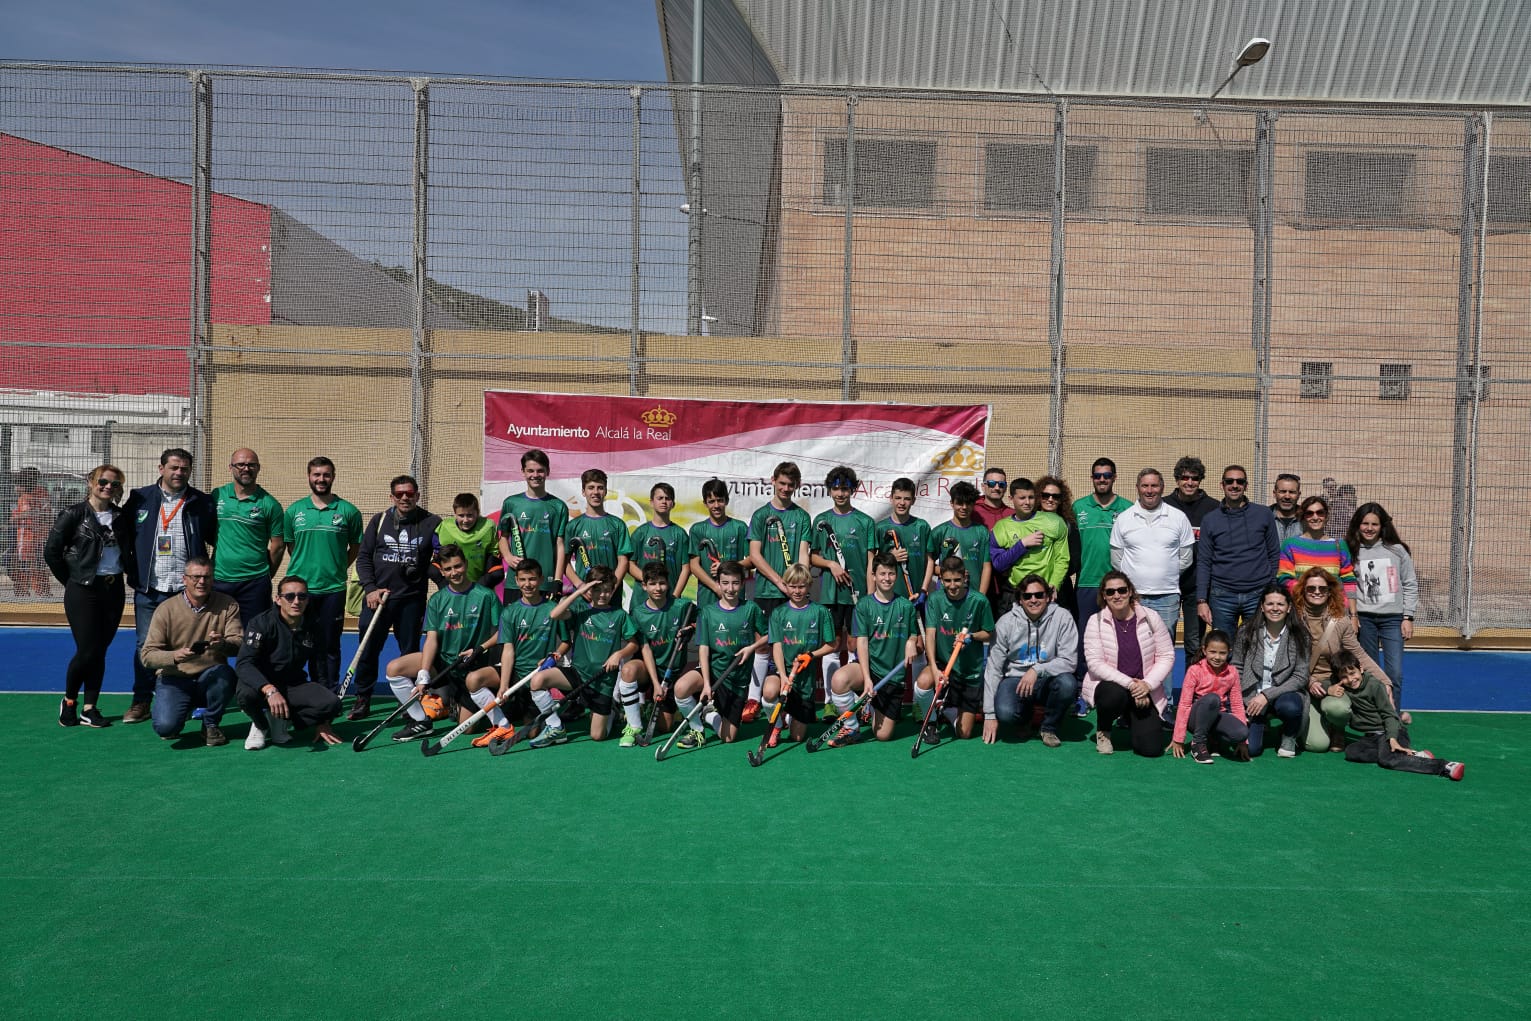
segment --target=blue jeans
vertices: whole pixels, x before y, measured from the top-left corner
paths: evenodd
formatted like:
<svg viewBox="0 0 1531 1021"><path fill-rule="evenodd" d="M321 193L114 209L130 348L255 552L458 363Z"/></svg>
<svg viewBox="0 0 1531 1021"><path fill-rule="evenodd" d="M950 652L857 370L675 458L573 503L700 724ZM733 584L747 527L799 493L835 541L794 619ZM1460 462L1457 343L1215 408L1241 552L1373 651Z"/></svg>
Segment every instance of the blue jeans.
<svg viewBox="0 0 1531 1021"><path fill-rule="evenodd" d="M1266 704L1266 711L1258 716L1249 715L1248 738L1249 751L1252 757L1260 755L1262 751L1265 729L1272 715L1281 722L1283 736L1293 736L1300 744L1303 738L1300 727L1303 713L1303 700L1307 695L1302 692L1289 692Z"/></svg>
<svg viewBox="0 0 1531 1021"><path fill-rule="evenodd" d="M1168 594L1139 596L1139 604L1159 617L1164 624L1173 641L1177 624L1180 618L1181 598L1178 592ZM1166 711L1175 704L1174 697L1174 678L1173 673L1165 679L1164 688L1168 702Z"/></svg>
<svg viewBox="0 0 1531 1021"><path fill-rule="evenodd" d="M379 671L379 660L389 629L393 631L400 654L405 655L420 651L427 597L423 594L407 596L392 595L377 612L364 605L359 618L359 633L365 635L375 614L381 614L377 629L369 642L359 649L359 658L355 677L354 692L358 699L371 699Z"/></svg>
<svg viewBox="0 0 1531 1021"><path fill-rule="evenodd" d="M1078 634L1076 653L1076 667L1074 673L1077 682L1081 682L1087 671L1083 640L1086 624L1090 617L1099 612L1101 608L1099 600L1099 587L1080 587L1075 590L1073 611L1076 622Z"/></svg>
<svg viewBox="0 0 1531 1021"><path fill-rule="evenodd" d="M152 726L159 737L170 738L179 734L195 708L202 707L206 710L203 716L204 726L220 724L225 707L233 695L236 679L234 669L225 662L209 668L194 678L167 678L162 676L157 679L152 708Z"/></svg>
<svg viewBox="0 0 1531 1021"><path fill-rule="evenodd" d="M1209 590L1207 601L1211 611L1213 628L1223 630L1231 639L1236 634L1240 620L1250 618L1258 612L1264 586L1250 590L1232 590L1213 585Z"/></svg>
<svg viewBox="0 0 1531 1021"><path fill-rule="evenodd" d="M1191 664L1200 658L1202 635L1206 627L1197 615L1197 601L1194 592L1187 594L1182 592L1180 613L1185 626L1183 641L1186 664Z"/></svg>
<svg viewBox="0 0 1531 1021"><path fill-rule="evenodd" d="M1383 668L1389 679L1396 708L1402 710L1401 694L1403 679L1403 654L1404 642L1401 628L1402 614L1375 614L1359 613L1358 618L1358 640L1364 651Z"/></svg>
<svg viewBox="0 0 1531 1021"><path fill-rule="evenodd" d="M142 649L147 639L153 614L158 606L178 593L162 592L155 590L135 590L134 595L136 642L133 660L134 676L132 691L132 703L137 704L150 702L156 690L157 677L154 671L144 666L141 660Z"/></svg>
<svg viewBox="0 0 1531 1021"><path fill-rule="evenodd" d="M1028 698L1022 699L1017 692L1018 678L1004 677L995 693L995 717L1000 724L1029 723L1035 703L1044 704L1044 716L1041 726L1042 731L1056 734L1065 710L1073 707L1079 688L1078 683L1071 673L1049 676L1039 676Z"/></svg>

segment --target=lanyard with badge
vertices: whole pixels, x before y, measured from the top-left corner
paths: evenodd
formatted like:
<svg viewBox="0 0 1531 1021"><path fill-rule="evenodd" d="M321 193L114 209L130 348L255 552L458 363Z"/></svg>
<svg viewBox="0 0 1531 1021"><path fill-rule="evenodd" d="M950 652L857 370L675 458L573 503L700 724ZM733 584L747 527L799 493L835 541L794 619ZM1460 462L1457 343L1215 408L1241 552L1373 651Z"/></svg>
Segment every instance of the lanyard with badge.
<svg viewBox="0 0 1531 1021"><path fill-rule="evenodd" d="M161 531L156 538L156 555L161 556L174 556L174 547L169 531L171 525L174 521L186 499L184 494L175 504L167 516L162 506L159 511L159 517L161 525Z"/></svg>

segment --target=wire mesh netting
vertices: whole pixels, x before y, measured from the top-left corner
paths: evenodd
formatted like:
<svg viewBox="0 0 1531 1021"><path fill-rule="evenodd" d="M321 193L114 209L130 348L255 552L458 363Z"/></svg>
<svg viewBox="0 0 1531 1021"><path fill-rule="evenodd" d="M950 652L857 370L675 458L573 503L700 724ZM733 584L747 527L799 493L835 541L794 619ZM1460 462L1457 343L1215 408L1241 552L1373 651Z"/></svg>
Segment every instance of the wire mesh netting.
<svg viewBox="0 0 1531 1021"><path fill-rule="evenodd" d="M202 483L223 483L223 454L244 445L261 452L266 486L283 503L303 495L303 463L321 453L339 464L338 491L367 509L384 504L388 478L412 470L437 509L481 482L482 390L496 388L605 394L992 404L988 462L1024 476L1058 471L1082 493L1094 458L1113 457L1124 479L1194 453L1212 469L1243 463L1264 496L1282 471L1344 508L1382 502L1413 549L1422 582L1419 621L1471 633L1486 627L1527 627L1524 506L1531 285L1531 119L1490 112L1117 102L1014 96L553 84L265 72L167 72L0 67L0 395L0 475L7 509L40 487L56 507L81 496L83 472L111 460L144 485L167 445L203 450ZM32 551L25 523L6 520L5 565L15 579ZM58 599L58 586L15 585L17 599Z"/></svg>

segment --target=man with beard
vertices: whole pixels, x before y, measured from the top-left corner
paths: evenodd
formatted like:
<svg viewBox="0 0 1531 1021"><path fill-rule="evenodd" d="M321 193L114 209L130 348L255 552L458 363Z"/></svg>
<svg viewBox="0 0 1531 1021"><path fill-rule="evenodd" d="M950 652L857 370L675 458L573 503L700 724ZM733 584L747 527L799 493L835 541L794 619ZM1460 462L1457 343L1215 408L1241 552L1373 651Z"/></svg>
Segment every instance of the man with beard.
<svg viewBox="0 0 1531 1021"><path fill-rule="evenodd" d="M284 515L283 537L290 559L287 572L307 580L309 596L305 620L318 650L311 663L311 679L334 691L338 687L340 670L340 643L344 619L347 569L357 557L362 534L362 518L358 507L332 493L336 472L332 459L318 455L307 464L307 477L311 495L290 505Z"/></svg>
<svg viewBox="0 0 1531 1021"><path fill-rule="evenodd" d="M214 591L231 597L239 605L241 621L248 622L272 607L271 580L284 555L283 528L283 508L256 481L261 468L258 456L252 449L240 448L230 456L231 483L215 489L212 494L218 521L218 539L214 563Z"/></svg>
<svg viewBox="0 0 1531 1021"><path fill-rule="evenodd" d="M1275 502L1269 506L1274 515L1278 531L1278 541L1283 542L1302 533L1303 521L1297 508L1301 497L1300 479L1296 474L1282 473L1277 476L1273 490Z"/></svg>
<svg viewBox="0 0 1531 1021"><path fill-rule="evenodd" d="M399 475L390 482L392 508L375 514L365 528L356 561L357 574L365 595L359 622L360 633L366 637L374 615L380 615L378 628L358 651L356 674L356 701L347 717L353 721L367 716L378 672L378 658L390 629L395 636L401 657L420 652L436 533L442 519L419 506L419 483L410 475Z"/></svg>

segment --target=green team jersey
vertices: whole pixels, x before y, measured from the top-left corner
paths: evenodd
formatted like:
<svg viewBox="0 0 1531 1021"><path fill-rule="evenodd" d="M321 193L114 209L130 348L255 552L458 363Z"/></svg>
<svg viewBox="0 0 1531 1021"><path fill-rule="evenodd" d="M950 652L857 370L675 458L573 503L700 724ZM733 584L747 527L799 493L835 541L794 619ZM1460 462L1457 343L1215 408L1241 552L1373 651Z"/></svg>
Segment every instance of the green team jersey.
<svg viewBox="0 0 1531 1021"><path fill-rule="evenodd" d="M908 595L911 590L916 597L921 590L927 560L931 552L930 539L932 533L927 522L913 515L903 524L896 523L891 516L877 522L875 528L879 552L891 552L895 546L889 531L896 533L899 542L908 552L908 561L901 571L900 585L906 577L910 587L900 594Z"/></svg>
<svg viewBox="0 0 1531 1021"><path fill-rule="evenodd" d="M782 645L783 666L790 674L793 662L800 654L812 652L835 641L835 630L832 616L826 606L819 603L809 603L801 608L793 607L790 602L777 607L771 615L767 631L769 642ZM792 686L803 699L811 701L815 687L814 670L799 672Z"/></svg>
<svg viewBox="0 0 1531 1021"><path fill-rule="evenodd" d="M492 590L482 586L470 585L466 592L456 592L449 588L439 589L428 601L423 631L438 634L437 666L451 664L459 654L473 646L482 644L495 634L500 617L501 609L497 596Z"/></svg>
<svg viewBox="0 0 1531 1021"><path fill-rule="evenodd" d="M690 529L690 547L693 555L698 557L702 567L706 568L710 566L709 556L702 552L702 540L707 540L715 547L717 556L723 561L746 562L748 558L748 527L742 520L728 517L722 525L715 525L709 517L692 525ZM697 604L699 609L717 605L719 596L706 586L697 584Z"/></svg>
<svg viewBox="0 0 1531 1021"><path fill-rule="evenodd" d="M989 600L970 586L959 603L953 604L942 588L929 594L925 610L925 626L935 631L935 648L927 651L931 665L937 671L944 669L954 647L956 635L965 628L972 632L984 631L993 634L995 622ZM969 640L959 655L949 679L955 683L970 686L981 682L984 666L983 646L978 642Z"/></svg>
<svg viewBox="0 0 1531 1021"><path fill-rule="evenodd" d="M214 578L219 581L238 582L269 577L271 572L268 551L269 540L283 536L284 518L281 505L262 488L257 485L253 494L245 498L238 497L233 484L229 483L214 490L211 494L216 506L218 529L214 561Z"/></svg>
<svg viewBox="0 0 1531 1021"><path fill-rule="evenodd" d="M752 644L767 631L760 607L752 602L743 602L730 611L718 603L700 612L698 627L698 644L707 646L710 650L709 668L712 684L718 684L727 673L730 690L742 691L747 689L752 676L752 664L746 664L731 671L732 659L743 648Z"/></svg>
<svg viewBox="0 0 1531 1021"><path fill-rule="evenodd" d="M574 611L571 620L571 633L574 639L569 661L582 680L595 682L590 686L601 694L609 694L614 686L617 671L606 672L604 663L614 653L637 637L637 632L629 615L618 606L588 607Z"/></svg>
<svg viewBox="0 0 1531 1021"><path fill-rule="evenodd" d="M1110 556L1110 537L1115 519L1134 504L1118 494L1107 507L1102 507L1092 494L1075 500L1073 508L1080 537L1081 558L1076 584L1081 588L1098 587L1105 573L1111 569Z"/></svg>
<svg viewBox="0 0 1531 1021"><path fill-rule="evenodd" d="M453 543L462 550L467 568L467 577L474 582L481 581L490 563L497 558L497 543L495 523L486 518L481 518L473 530L465 532L458 526L454 517L443 519L436 532L440 547ZM513 579L508 580L512 583L506 587L515 592Z"/></svg>
<svg viewBox="0 0 1531 1021"><path fill-rule="evenodd" d="M335 498L323 509L316 506L310 496L290 504L284 515L283 540L292 547L286 574L301 577L307 581L311 593L328 594L345 591L349 545L360 545L363 529L362 515L354 505L342 498Z"/></svg>
<svg viewBox="0 0 1531 1021"><path fill-rule="evenodd" d="M689 568L691 549L689 537L684 529L678 525L658 526L651 522L645 522L632 532L631 542L634 553L634 562L640 566L653 562L662 561L666 565L668 581L672 591L677 581Z"/></svg>
<svg viewBox="0 0 1531 1021"><path fill-rule="evenodd" d="M930 555L935 561L935 576L939 578L940 562L944 558L943 554L961 556L967 567L970 586L976 588L982 580L982 569L989 561L989 531L982 523L975 522L966 528L960 528L950 520L937 526L930 533Z"/></svg>
<svg viewBox="0 0 1531 1021"><path fill-rule="evenodd" d="M820 556L833 562L838 562L823 528L827 526L832 531L845 557L845 567L851 577L851 584L848 588L837 583L830 572L826 571L821 576L820 602L827 605L854 605L866 586L868 553L876 547L875 524L868 514L853 508L849 513L841 514L832 509L822 512L813 519L813 550Z"/></svg>
<svg viewBox="0 0 1531 1021"><path fill-rule="evenodd" d="M631 556L633 551L629 531L621 518L610 513L596 516L585 514L570 520L565 530L566 543L569 539L578 539L586 556L581 559L572 549L568 552L570 563L574 565L576 575L583 581L590 567L599 565L615 568L619 556Z"/></svg>
<svg viewBox="0 0 1531 1021"><path fill-rule="evenodd" d="M568 506L564 501L551 495L538 499L523 493L507 497L502 504L499 526L500 533L509 536L509 522L513 520L520 534L523 552L518 554L536 559L544 572L543 591L560 591L563 583L556 575L556 539L565 535L569 520ZM508 540L514 553L515 547L513 540Z"/></svg>
<svg viewBox="0 0 1531 1021"><path fill-rule="evenodd" d="M868 594L859 601L853 615L852 633L855 638L868 638L869 667L874 684L904 659L907 640L920 629L917 611L909 600L898 594L889 602L884 603L874 594ZM903 681L897 678L889 684L889 688L902 688Z"/></svg>
<svg viewBox="0 0 1531 1021"><path fill-rule="evenodd" d="M514 650L513 675L517 680L535 668L554 651L565 636L567 622L551 620L550 615L556 603L546 598L535 604L530 604L522 600L507 604L501 610L499 620L499 640L512 646Z"/></svg>
<svg viewBox="0 0 1531 1021"><path fill-rule="evenodd" d="M748 530L748 538L751 543L760 541L763 558L779 576L789 563L797 562L801 544L809 540L812 524L809 514L798 505L782 510L768 502L752 515ZM762 574L756 578L755 598L786 598L786 594ZM779 519L785 532L790 557L784 561L780 534L773 525L768 528L768 522L773 516Z"/></svg>
<svg viewBox="0 0 1531 1021"><path fill-rule="evenodd" d="M659 610L649 606L647 599L635 597L628 612L636 629L640 641L652 650L655 665L663 681L663 673L680 625L680 621L687 608L695 605L686 597L672 597ZM676 670L682 669L687 661L683 650L676 658Z"/></svg>

